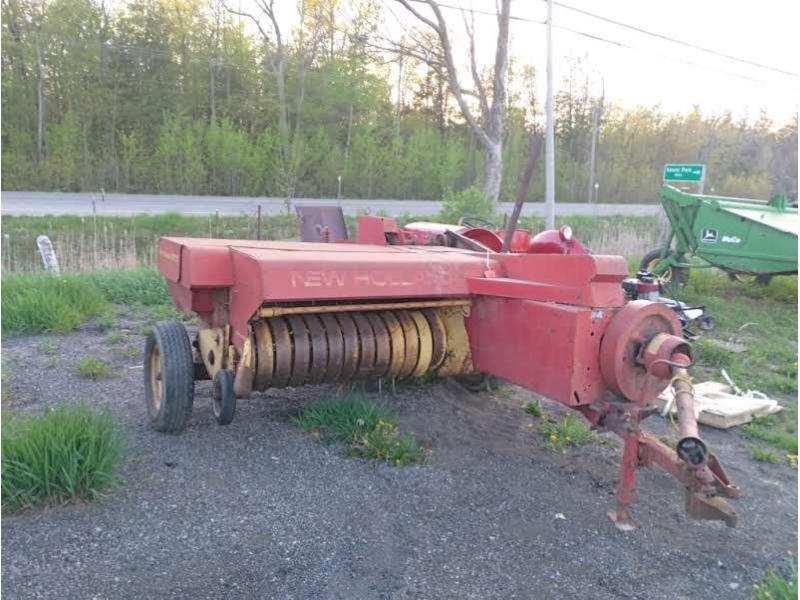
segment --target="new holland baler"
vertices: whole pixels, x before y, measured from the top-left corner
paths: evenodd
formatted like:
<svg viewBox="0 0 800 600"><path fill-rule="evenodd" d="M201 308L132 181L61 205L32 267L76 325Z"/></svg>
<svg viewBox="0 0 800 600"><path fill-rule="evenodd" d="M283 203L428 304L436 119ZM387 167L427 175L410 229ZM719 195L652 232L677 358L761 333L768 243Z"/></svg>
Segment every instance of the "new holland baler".
<svg viewBox="0 0 800 600"><path fill-rule="evenodd" d="M685 486L687 514L695 518L722 520L733 527L737 515L725 499L739 494L698 434L688 370L692 363L691 349L681 336L681 325L672 310L653 301L626 301L620 284L628 272L623 257L590 255L561 232L547 232L538 239L562 239L562 245L532 243L526 252L502 253L478 246L417 245L418 235L410 243L395 245L391 219L362 218L360 243L319 243L179 238L164 238L159 241L158 266L179 309L198 316L199 331L192 341L180 322L158 322L146 342L144 367L145 391L149 421L158 431L180 431L190 417L196 379L213 379L213 413L221 425L232 421L237 400L271 388L425 375L454 376L484 373L517 384L581 412L595 430L616 432L624 441L616 508L608 514L623 530L632 526L627 507L633 502L637 467L659 465ZM675 389L681 439L673 449L641 429L640 422L655 411L654 399L670 384Z"/></svg>

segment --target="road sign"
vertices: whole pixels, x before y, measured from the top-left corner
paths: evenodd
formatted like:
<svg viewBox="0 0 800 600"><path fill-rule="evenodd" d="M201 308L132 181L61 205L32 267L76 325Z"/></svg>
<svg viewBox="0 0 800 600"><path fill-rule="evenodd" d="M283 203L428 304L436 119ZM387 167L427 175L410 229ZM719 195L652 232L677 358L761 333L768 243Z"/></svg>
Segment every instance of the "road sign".
<svg viewBox="0 0 800 600"><path fill-rule="evenodd" d="M663 181L684 182L700 182L704 181L705 171L705 165L701 164L668 164L664 166L663 177Z"/></svg>

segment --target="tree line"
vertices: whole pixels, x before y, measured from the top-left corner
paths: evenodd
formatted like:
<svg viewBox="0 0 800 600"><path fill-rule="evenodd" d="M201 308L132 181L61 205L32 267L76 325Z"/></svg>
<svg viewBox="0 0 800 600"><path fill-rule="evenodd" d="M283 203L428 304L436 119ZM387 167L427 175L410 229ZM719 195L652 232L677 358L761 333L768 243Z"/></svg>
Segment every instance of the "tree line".
<svg viewBox="0 0 800 600"><path fill-rule="evenodd" d="M221 0L130 0L112 9L101 0L2 0L2 189L318 197L437 199L485 181L487 153L481 148L480 127L501 137L502 171L500 199L512 200L533 131L541 128L541 100L534 95L535 70L508 59L503 94L504 126L480 122L495 113L474 109L478 130L466 122L444 72L412 53L391 52L377 34L384 6L376 0L303 0L297 8L284 4L275 10L299 10L294 27L278 36L255 27L247 14ZM714 193L765 198L775 192L797 193L797 119L777 125L764 113L755 121L702 113L696 108L686 114L667 114L656 107L628 108L606 102L593 91L585 68L576 60L556 95L556 194L559 201L586 201L592 193L608 203L653 200L666 162L705 162ZM543 199L542 164L529 194L531 200ZM594 132L597 169L590 180L589 166Z"/></svg>

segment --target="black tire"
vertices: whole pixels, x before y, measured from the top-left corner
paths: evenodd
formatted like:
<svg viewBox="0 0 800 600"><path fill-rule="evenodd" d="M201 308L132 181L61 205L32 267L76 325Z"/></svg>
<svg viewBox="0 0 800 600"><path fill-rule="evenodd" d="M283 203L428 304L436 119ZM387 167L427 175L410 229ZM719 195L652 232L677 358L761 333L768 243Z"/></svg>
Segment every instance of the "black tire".
<svg viewBox="0 0 800 600"><path fill-rule="evenodd" d="M704 331L713 331L715 328L715 321L712 316L707 315L703 315L696 320L700 329Z"/></svg>
<svg viewBox="0 0 800 600"><path fill-rule="evenodd" d="M213 379L212 410L217 423L221 425L226 425L231 423L235 415L236 403L236 397L234 391L234 376L232 370L220 369L215 375Z"/></svg>
<svg viewBox="0 0 800 600"><path fill-rule="evenodd" d="M663 283L681 285L688 283L689 279L689 270L685 268L675 267L670 267L666 272L657 278ZM655 249L645 254L640 263L640 271L651 271L653 267L661 258L662 249Z"/></svg>
<svg viewBox="0 0 800 600"><path fill-rule="evenodd" d="M148 419L153 428L162 432L177 432L184 429L191 414L194 394L194 368L192 351L188 335L183 325L176 321L160 321L155 324L146 339L144 354L144 373L145 397Z"/></svg>
<svg viewBox="0 0 800 600"><path fill-rule="evenodd" d="M765 287L769 285L773 276L770 274L762 274L756 275L729 271L728 274L730 280L739 283L749 283L754 282Z"/></svg>

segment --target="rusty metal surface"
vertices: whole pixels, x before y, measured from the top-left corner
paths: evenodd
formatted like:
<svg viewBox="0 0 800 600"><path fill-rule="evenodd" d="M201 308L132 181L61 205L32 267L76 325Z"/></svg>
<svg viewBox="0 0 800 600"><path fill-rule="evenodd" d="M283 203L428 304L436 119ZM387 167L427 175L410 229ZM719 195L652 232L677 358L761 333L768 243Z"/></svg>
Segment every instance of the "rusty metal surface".
<svg viewBox="0 0 800 600"><path fill-rule="evenodd" d="M391 359L386 374L387 377L397 377L399 376L405 360L405 339L402 326L395 315L391 311L380 312L380 316L383 320L389 334L391 349Z"/></svg>
<svg viewBox="0 0 800 600"><path fill-rule="evenodd" d="M466 306L470 305L470 299L452 299L450 300L409 301L399 302L344 304L302 306L281 306L260 308L257 313L259 317L269 317L296 314L312 314L336 312L360 312L401 309L412 309Z"/></svg>
<svg viewBox="0 0 800 600"><path fill-rule="evenodd" d="M292 375L289 384L292 387L298 387L304 384L307 377L311 360L311 349L307 330L305 322L302 316L295 315L285 317L290 327L293 341L293 350Z"/></svg>
<svg viewBox="0 0 800 600"><path fill-rule="evenodd" d="M432 342L430 366L431 369L438 369L444 360L445 356L447 342L446 329L438 311L429 309L424 309L421 311L427 320L432 333Z"/></svg>
<svg viewBox="0 0 800 600"><path fill-rule="evenodd" d="M308 330L311 349L311 363L309 367L308 374L307 383L312 384L317 384L325 381L328 361L328 342L326 333L320 317L316 315L306 315L302 317Z"/></svg>
<svg viewBox="0 0 800 600"><path fill-rule="evenodd" d="M371 376L374 372L376 352L376 343L375 334L371 325L365 314L361 313L351 313L352 317L357 329L360 341L360 354L359 367L356 376L362 378Z"/></svg>
<svg viewBox="0 0 800 600"><path fill-rule="evenodd" d="M418 335L414 321L406 311L393 311L393 313L401 325L405 342L405 348L404 359L399 374L400 377L407 377L411 375L416 366L419 350L419 342Z"/></svg>
<svg viewBox="0 0 800 600"><path fill-rule="evenodd" d="M292 339L289 327L287 323L283 317L277 317L269 320L274 339L275 347L275 366L273 374L273 387L286 387L290 382L292 375Z"/></svg>
<svg viewBox="0 0 800 600"><path fill-rule="evenodd" d="M255 340L256 353L255 358L256 367L255 376L253 387L258 390L265 390L272 384L272 380L274 369L274 353L272 333L266 320L256 320L253 325L253 333Z"/></svg>
<svg viewBox="0 0 800 600"><path fill-rule="evenodd" d="M341 313L335 317L340 323L344 345L343 363L340 377L340 381L348 381L354 378L359 369L360 347L358 332L352 317L349 313Z"/></svg>
<svg viewBox="0 0 800 600"><path fill-rule="evenodd" d="M302 205L296 207L300 237L302 242L336 242L348 239L345 220L341 207L337 206L310 206Z"/></svg>
<svg viewBox="0 0 800 600"><path fill-rule="evenodd" d="M372 327L375 337L375 343L376 349L374 365L373 376L378 377L383 377L388 371L391 360L392 347L391 346L391 339L385 323L378 313L372 312L368 312L366 316Z"/></svg>
<svg viewBox="0 0 800 600"><path fill-rule="evenodd" d="M428 322L421 312L417 311L409 311L408 313L415 324L418 336L418 355L415 367L411 374L412 377L420 377L426 373L430 368L433 349L432 333Z"/></svg>
<svg viewBox="0 0 800 600"><path fill-rule="evenodd" d="M322 314L320 318L326 333L328 348L328 362L325 380L331 382L340 381L344 362L344 344L342 330L335 316L331 314Z"/></svg>

